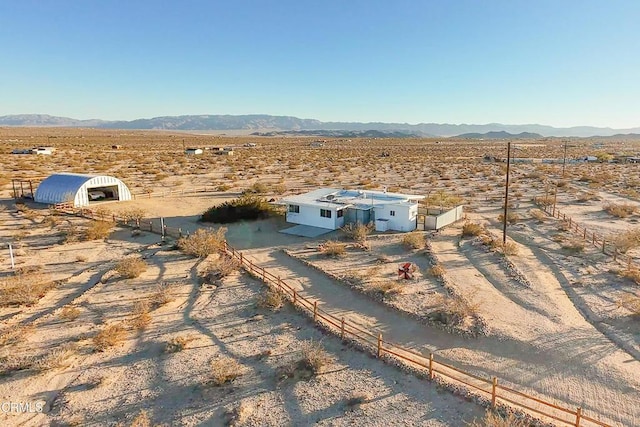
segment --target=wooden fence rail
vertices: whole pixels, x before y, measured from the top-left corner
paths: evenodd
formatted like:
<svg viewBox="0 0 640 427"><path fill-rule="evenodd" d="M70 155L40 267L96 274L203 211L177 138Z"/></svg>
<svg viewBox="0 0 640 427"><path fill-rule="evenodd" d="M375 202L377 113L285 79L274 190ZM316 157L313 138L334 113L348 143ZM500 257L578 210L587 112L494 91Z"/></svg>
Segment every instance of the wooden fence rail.
<svg viewBox="0 0 640 427"><path fill-rule="evenodd" d="M292 287L279 277L254 263L239 251L225 243L224 248L227 255L238 260L247 272L262 281L268 286L282 293L292 304L310 317L318 324L344 339L351 339L357 342L380 358L392 357L410 366L425 371L431 381L438 376L445 381L454 384L461 384L490 400L493 407L502 404L534 413L547 419L556 421L568 426L585 427L593 426L604 427L610 427L610 425L583 414L582 407L573 409L552 403L506 386L502 385L496 377L486 378L463 370L452 365L436 359L433 353L426 355L387 340L381 334L368 331L349 322L344 317L339 318L322 309L317 299L313 301L301 295ZM62 212L95 219L95 213L87 209L81 211L67 206L55 206ZM181 230L165 227L164 235L178 238L183 236ZM126 221L114 215L110 219L118 223L129 226L132 221ZM161 234L163 230L151 224L150 231Z"/></svg>

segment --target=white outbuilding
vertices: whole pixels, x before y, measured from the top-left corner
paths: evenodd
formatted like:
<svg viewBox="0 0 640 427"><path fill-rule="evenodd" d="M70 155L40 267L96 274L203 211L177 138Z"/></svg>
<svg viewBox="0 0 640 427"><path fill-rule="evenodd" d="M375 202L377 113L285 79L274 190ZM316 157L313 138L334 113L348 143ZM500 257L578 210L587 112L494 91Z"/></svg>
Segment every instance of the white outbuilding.
<svg viewBox="0 0 640 427"><path fill-rule="evenodd" d="M90 202L104 200L126 201L132 199L131 193L127 186L119 179L111 176L101 175L92 175L69 173L59 173L51 175L39 184L34 197L35 202L49 204L66 203L64 202L73 203L74 207L88 206Z"/></svg>

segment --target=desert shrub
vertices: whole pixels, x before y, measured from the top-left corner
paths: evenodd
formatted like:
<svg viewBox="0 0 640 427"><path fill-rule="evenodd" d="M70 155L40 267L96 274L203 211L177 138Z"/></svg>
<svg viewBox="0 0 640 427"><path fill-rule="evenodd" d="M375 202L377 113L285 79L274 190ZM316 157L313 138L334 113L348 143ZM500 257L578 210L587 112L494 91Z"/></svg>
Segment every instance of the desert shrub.
<svg viewBox="0 0 640 427"><path fill-rule="evenodd" d="M244 194L240 197L235 199L210 208L201 215L200 221L204 222L221 223L231 223L243 220L253 220L266 218L273 214L275 210L264 198L257 196L248 194Z"/></svg>
<svg viewBox="0 0 640 427"><path fill-rule="evenodd" d="M640 297L632 294L628 294L618 299L617 303L619 307L622 307L628 310L635 316L640 316Z"/></svg>
<svg viewBox="0 0 640 427"><path fill-rule="evenodd" d="M26 325L14 325L0 331L0 347L2 347L14 344L21 342L29 336L35 330L35 326L32 324L28 324Z"/></svg>
<svg viewBox="0 0 640 427"><path fill-rule="evenodd" d="M245 194L263 194L268 193L269 189L267 185L261 182L257 182L253 184L242 193Z"/></svg>
<svg viewBox="0 0 640 427"><path fill-rule="evenodd" d="M546 196L542 196L534 197L533 201L538 205L543 206L550 206L554 204L554 199L553 197L549 195L544 195Z"/></svg>
<svg viewBox="0 0 640 427"><path fill-rule="evenodd" d="M38 370L43 371L69 366L70 362L70 359L76 355L78 351L77 347L75 343L67 343L50 351L40 358L34 360L32 367Z"/></svg>
<svg viewBox="0 0 640 427"><path fill-rule="evenodd" d="M81 236L79 231L77 227L73 224L70 224L62 230L63 243L67 244L70 243L74 243L79 241Z"/></svg>
<svg viewBox="0 0 640 427"><path fill-rule="evenodd" d="M429 274L435 277L440 278L444 277L445 273L445 268L439 263L433 266L428 270Z"/></svg>
<svg viewBox="0 0 640 427"><path fill-rule="evenodd" d="M346 244L336 241L329 240L320 246L320 252L327 256L332 257L337 257L345 255L346 251Z"/></svg>
<svg viewBox="0 0 640 427"><path fill-rule="evenodd" d="M529 212L532 218L540 222L544 222L546 220L546 216L544 212L542 210L538 209L531 209Z"/></svg>
<svg viewBox="0 0 640 427"><path fill-rule="evenodd" d="M477 236L483 233L484 229L480 224L469 222L465 222L462 229L462 236L468 237L473 236Z"/></svg>
<svg viewBox="0 0 640 427"><path fill-rule="evenodd" d="M581 239L576 238L565 241L561 244L562 248L565 249L576 252L580 252L584 251L585 247L585 242Z"/></svg>
<svg viewBox="0 0 640 427"><path fill-rule="evenodd" d="M226 424L231 427L245 424L250 415L253 413L254 409L252 405L246 402L241 402L237 405L236 405L225 413L226 420Z"/></svg>
<svg viewBox="0 0 640 427"><path fill-rule="evenodd" d="M363 285L366 281L366 273L362 271L351 270L341 274L341 278L346 281L352 285L359 286Z"/></svg>
<svg viewBox="0 0 640 427"><path fill-rule="evenodd" d="M75 320L76 319L80 316L80 309L76 307L67 305L67 306L63 307L60 313L60 318L64 320L71 321Z"/></svg>
<svg viewBox="0 0 640 427"><path fill-rule="evenodd" d="M242 367L235 359L225 356L221 356L212 360L210 363L210 381L216 386L221 386L230 382L242 375L241 371Z"/></svg>
<svg viewBox="0 0 640 427"><path fill-rule="evenodd" d="M363 224L359 222L354 223L356 224L351 223L347 224L340 229L349 239L361 243L366 241L368 235L375 229L375 225L373 223Z"/></svg>
<svg viewBox="0 0 640 427"><path fill-rule="evenodd" d="M403 292L403 287L401 282L393 280L384 280L386 281L373 282L371 285L370 291L374 293L382 295L383 297L400 294Z"/></svg>
<svg viewBox="0 0 640 427"><path fill-rule="evenodd" d="M611 215L620 218L625 218L635 213L637 209L637 207L633 205L626 203L608 203L603 206L604 210Z"/></svg>
<svg viewBox="0 0 640 427"><path fill-rule="evenodd" d="M624 232L618 233L613 237L613 243L616 248L617 252L625 253L630 250L635 248L640 247L640 226L635 228L631 229Z"/></svg>
<svg viewBox="0 0 640 427"><path fill-rule="evenodd" d="M181 250L190 255L195 256L200 258L204 258L212 254L225 251L225 238L226 228L221 227L216 230L208 229L199 229L194 233L187 237L183 237L179 239L177 245Z"/></svg>
<svg viewBox="0 0 640 427"><path fill-rule="evenodd" d="M225 255L221 255L217 258L209 262L204 269L202 275L203 278L206 283L213 283L223 278L228 276L242 267L240 261L235 258Z"/></svg>
<svg viewBox="0 0 640 427"><path fill-rule="evenodd" d="M519 250L517 245L516 243L507 241L506 243L501 245L501 248L504 255L517 255Z"/></svg>
<svg viewBox="0 0 640 427"><path fill-rule="evenodd" d="M216 187L216 191L221 192L225 192L234 187L228 184L221 184Z"/></svg>
<svg viewBox="0 0 640 427"><path fill-rule="evenodd" d="M149 298L149 303L153 309L164 305L174 300L174 298L170 288L165 282L156 286L154 291Z"/></svg>
<svg viewBox="0 0 640 427"><path fill-rule="evenodd" d="M119 323L115 323L117 324L112 324L105 327L93 338L93 343L95 347L98 351L104 351L111 347L121 343L126 339L127 333L125 327Z"/></svg>
<svg viewBox="0 0 640 427"><path fill-rule="evenodd" d="M640 284L640 270L636 268L630 268L622 271L620 273L621 276L629 279L633 281L637 284Z"/></svg>
<svg viewBox="0 0 640 427"><path fill-rule="evenodd" d="M28 272L22 273L16 272L16 274L0 278L0 307L35 304L50 290L56 286L56 283L50 280L48 276L39 272Z"/></svg>
<svg viewBox="0 0 640 427"><path fill-rule="evenodd" d="M410 249L421 249L425 247L426 243L425 235L421 232L416 230L405 234L402 239L402 244L406 247Z"/></svg>
<svg viewBox="0 0 640 427"><path fill-rule="evenodd" d="M138 222L142 220L147 214L145 210L141 208L132 208L121 212L119 215L125 223L134 222Z"/></svg>
<svg viewBox="0 0 640 427"><path fill-rule="evenodd" d="M505 415L489 410L488 410L484 418L480 421L476 420L468 426L472 427L529 427L530 424L525 420L518 418L511 412L509 412Z"/></svg>
<svg viewBox="0 0 640 427"><path fill-rule="evenodd" d="M579 202L586 202L594 200L599 200L599 197L596 192L588 191L586 192L580 192L576 197L576 201Z"/></svg>
<svg viewBox="0 0 640 427"><path fill-rule="evenodd" d="M457 326L463 324L465 320L470 317L476 317L478 314L478 304L473 304L458 296L445 296L438 294L435 303L436 309L428 315L430 319L450 326Z"/></svg>
<svg viewBox="0 0 640 427"><path fill-rule="evenodd" d="M301 346L302 362L315 374L319 374L326 365L332 362L332 358L324 349L320 343L312 340L302 342Z"/></svg>
<svg viewBox="0 0 640 427"><path fill-rule="evenodd" d="M129 320L129 325L136 330L143 330L147 328L152 319L150 312L150 307L149 302L144 300L140 300L135 302L132 312L132 316Z"/></svg>
<svg viewBox="0 0 640 427"><path fill-rule="evenodd" d="M179 352L187 348L188 344L197 338L186 335L181 335L176 337L171 338L166 344L165 348L165 352L172 353Z"/></svg>
<svg viewBox="0 0 640 427"><path fill-rule="evenodd" d="M115 268L118 273L123 277L128 278L135 278L141 275L147 269L147 265L143 259L135 256L125 258L117 263Z"/></svg>
<svg viewBox="0 0 640 427"><path fill-rule="evenodd" d="M507 222L510 224L514 224L518 222L520 218L518 214L514 212L510 211L507 214ZM503 222L504 218L504 214L500 214L498 217L498 222Z"/></svg>
<svg viewBox="0 0 640 427"><path fill-rule="evenodd" d="M258 307L262 308L266 308L275 311L279 310L283 305L284 299L281 293L271 289L268 289L263 292L258 299L257 303Z"/></svg>
<svg viewBox="0 0 640 427"><path fill-rule="evenodd" d="M104 221L93 221L87 229L85 233L85 240L93 240L104 239L108 237L114 225L110 222Z"/></svg>

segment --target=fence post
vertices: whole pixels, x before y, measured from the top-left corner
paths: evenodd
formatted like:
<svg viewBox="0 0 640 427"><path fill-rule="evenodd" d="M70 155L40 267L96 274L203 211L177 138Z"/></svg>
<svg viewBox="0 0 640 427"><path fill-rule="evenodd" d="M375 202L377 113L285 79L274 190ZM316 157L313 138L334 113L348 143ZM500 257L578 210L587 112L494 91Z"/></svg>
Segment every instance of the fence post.
<svg viewBox="0 0 640 427"><path fill-rule="evenodd" d="M592 243L595 247L596 239L595 231L592 236Z"/></svg>
<svg viewBox="0 0 640 427"><path fill-rule="evenodd" d="M430 353L429 356L429 379L432 380L433 380L434 376L433 369L433 364L434 358L433 353Z"/></svg>
<svg viewBox="0 0 640 427"><path fill-rule="evenodd" d="M243 256L242 252L239 252L240 263L243 264Z"/></svg>
<svg viewBox="0 0 640 427"><path fill-rule="evenodd" d="M152 232L153 232L153 221L150 221L149 224L149 231Z"/></svg>
<svg viewBox="0 0 640 427"><path fill-rule="evenodd" d="M253 264L250 259L249 261L248 259L249 266L248 264L249 268L249 271L250 273L253 272Z"/></svg>
<svg viewBox="0 0 640 427"><path fill-rule="evenodd" d="M572 220L570 216L569 218L569 229L573 228L572 227Z"/></svg>
<svg viewBox="0 0 640 427"><path fill-rule="evenodd" d="M314 301L314 322L317 321L317 301Z"/></svg>
<svg viewBox="0 0 640 427"><path fill-rule="evenodd" d="M585 227L584 232L583 239L586 240L587 238L587 230Z"/></svg>
<svg viewBox="0 0 640 427"><path fill-rule="evenodd" d="M341 340L344 340L345 326L345 321L343 316L341 319L341 327L340 334Z"/></svg>
<svg viewBox="0 0 640 427"><path fill-rule="evenodd" d="M606 254L605 249L606 241L607 240L603 238L602 248L602 252Z"/></svg>
<svg viewBox="0 0 640 427"><path fill-rule="evenodd" d="M578 407L576 411L576 421L575 425L576 427L580 427L580 423L582 415L582 408Z"/></svg>
<svg viewBox="0 0 640 427"><path fill-rule="evenodd" d="M296 305L297 301L297 293L295 289L293 291L293 304ZM315 321L315 318L314 319Z"/></svg>
<svg viewBox="0 0 640 427"><path fill-rule="evenodd" d="M380 358L382 354L382 333L380 333L378 334L377 347L377 357Z"/></svg>
<svg viewBox="0 0 640 427"><path fill-rule="evenodd" d="M181 228L178 228L178 234L179 238L182 238L182 232Z"/></svg>
<svg viewBox="0 0 640 427"><path fill-rule="evenodd" d="M492 382L492 400L491 404L492 408L495 408L496 406L497 386L498 382L497 377L493 377Z"/></svg>
<svg viewBox="0 0 640 427"><path fill-rule="evenodd" d="M114 213L112 216L112 218L114 223L116 223L116 217Z"/></svg>
<svg viewBox="0 0 640 427"><path fill-rule="evenodd" d="M280 290L282 289L281 279L279 275L277 278L277 285Z"/></svg>
<svg viewBox="0 0 640 427"><path fill-rule="evenodd" d="M266 268L262 267L262 281L266 283L265 276L265 269Z"/></svg>

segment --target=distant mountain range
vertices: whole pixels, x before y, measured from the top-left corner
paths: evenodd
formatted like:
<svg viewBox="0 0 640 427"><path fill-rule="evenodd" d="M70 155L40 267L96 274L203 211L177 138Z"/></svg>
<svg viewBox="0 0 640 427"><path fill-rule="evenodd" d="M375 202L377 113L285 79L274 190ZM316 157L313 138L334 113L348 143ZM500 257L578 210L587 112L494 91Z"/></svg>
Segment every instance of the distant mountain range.
<svg viewBox="0 0 640 427"><path fill-rule="evenodd" d="M539 139L544 137L537 133L526 132L522 132L518 134L514 134L504 131L493 131L485 133L468 133L455 136L458 138L475 139L507 139L511 138L516 139Z"/></svg>
<svg viewBox="0 0 640 427"><path fill-rule="evenodd" d="M335 130L291 130L287 131L252 132L251 135L260 136L313 136L337 138L397 138L420 137L421 135L396 131L381 131L377 130L357 131Z"/></svg>
<svg viewBox="0 0 640 427"><path fill-rule="evenodd" d="M448 124L426 123L415 124L371 122L367 123L353 122L324 122L313 119L304 119L288 116L254 115L195 115L159 117L128 121L80 120L70 118L36 114L0 116L0 126L68 127L83 127L117 129L193 130L245 130L268 131L350 131L358 132L377 131L388 133L398 132L411 135L448 137L469 134L486 134L490 132L505 132L518 135L525 133L539 134L541 136L569 137L610 136L618 134L640 133L640 127L625 129L602 128L585 126L560 128L537 124L507 125L496 123L478 125L472 124Z"/></svg>

